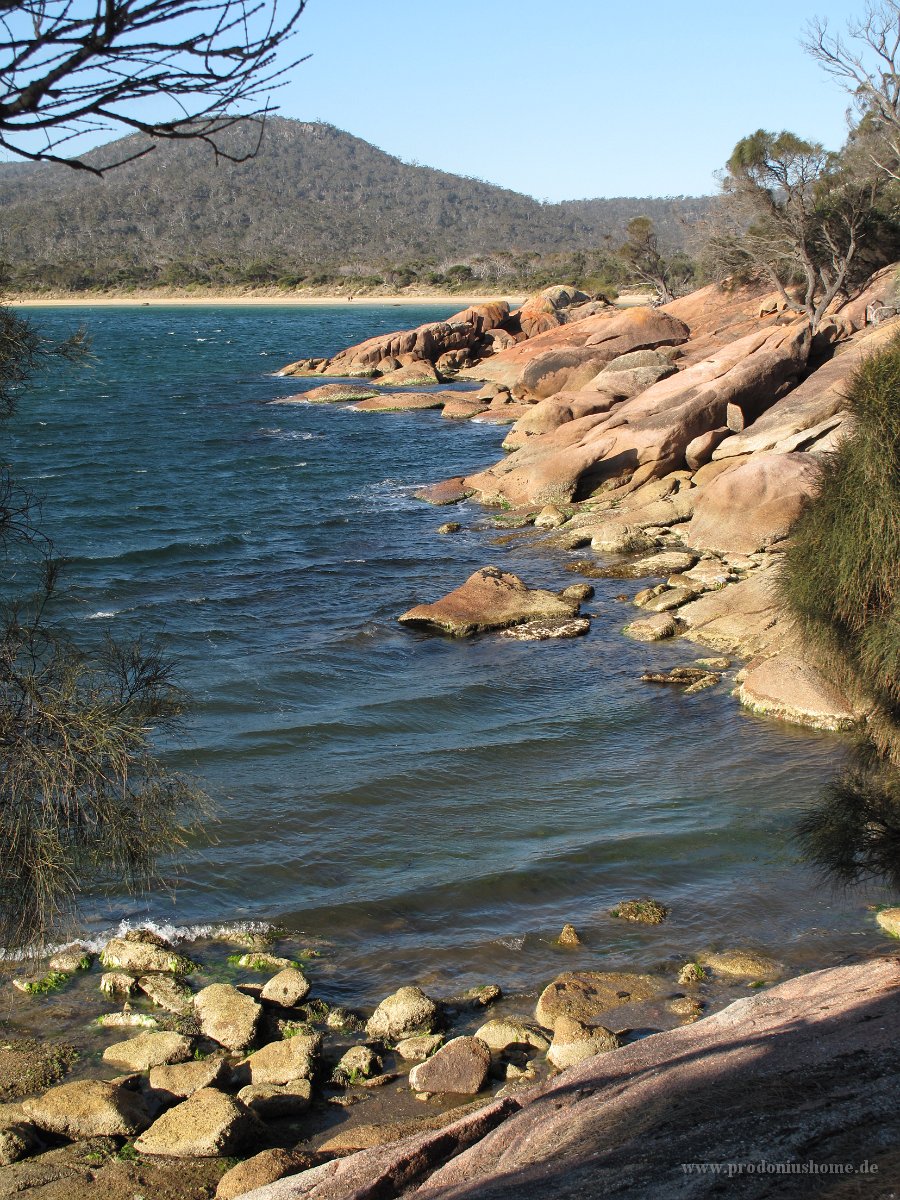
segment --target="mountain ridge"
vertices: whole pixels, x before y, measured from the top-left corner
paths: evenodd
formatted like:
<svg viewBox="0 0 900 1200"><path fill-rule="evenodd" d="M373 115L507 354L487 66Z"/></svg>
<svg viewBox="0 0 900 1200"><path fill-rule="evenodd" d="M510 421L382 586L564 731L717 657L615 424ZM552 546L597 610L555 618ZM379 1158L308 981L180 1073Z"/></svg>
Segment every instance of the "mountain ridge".
<svg viewBox="0 0 900 1200"><path fill-rule="evenodd" d="M711 204L709 197L595 199L547 203L483 181L405 162L331 125L271 117L258 155L244 163L217 161L208 147L194 142L161 143L155 151L99 177L53 164L0 164L0 202L4 215L0 251L9 275L46 283L76 266L87 277L118 271L122 282L148 282L213 266L232 271L266 266L268 282L281 276L302 279L321 271L361 277L401 263L438 268L493 257L498 274L514 273L517 258L602 251L623 238L626 222L636 214L653 217L665 246L680 250ZM142 135L133 135L90 152L94 166L142 147ZM227 135L225 149L239 154L249 133L238 128Z"/></svg>

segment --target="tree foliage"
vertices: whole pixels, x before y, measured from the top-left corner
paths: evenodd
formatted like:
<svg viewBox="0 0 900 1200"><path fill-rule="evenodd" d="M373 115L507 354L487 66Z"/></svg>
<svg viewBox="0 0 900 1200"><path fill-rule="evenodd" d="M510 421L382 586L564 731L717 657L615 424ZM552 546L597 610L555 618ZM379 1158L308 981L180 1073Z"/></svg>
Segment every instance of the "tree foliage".
<svg viewBox="0 0 900 1200"><path fill-rule="evenodd" d="M627 226L627 238L618 249L618 255L631 279L652 285L656 291L657 301L663 304L670 302L687 291L695 273L694 265L684 252L677 252L669 256L663 254L656 229L652 220L646 216L637 216L630 220Z"/></svg>
<svg viewBox="0 0 900 1200"><path fill-rule="evenodd" d="M266 95L297 62L278 66L276 53L292 34L306 0L294 0L279 13L278 0L19 0L0 4L0 147L29 160L58 162L97 173L152 150L157 139L203 141L220 151L220 135L240 121L263 116L267 108ZM66 151L73 138L119 127L139 131L152 140L139 149L101 165ZM139 101L152 100L152 116L145 116Z"/></svg>
<svg viewBox="0 0 900 1200"><path fill-rule="evenodd" d="M740 274L765 276L778 291L789 308L806 316L814 332L831 302L854 281L854 268L875 227L882 181L872 173L859 175L841 157L827 152L820 143L806 141L791 133L760 130L738 142L728 162L723 182L722 223L713 237L713 247L724 270Z"/></svg>
<svg viewBox="0 0 900 1200"><path fill-rule="evenodd" d="M810 23L804 43L808 53L851 93L859 125L865 129L867 149L871 161L886 175L894 179L900 178L900 0L876 0L865 4L862 16L849 21L845 33L833 33L826 20L818 19Z"/></svg>

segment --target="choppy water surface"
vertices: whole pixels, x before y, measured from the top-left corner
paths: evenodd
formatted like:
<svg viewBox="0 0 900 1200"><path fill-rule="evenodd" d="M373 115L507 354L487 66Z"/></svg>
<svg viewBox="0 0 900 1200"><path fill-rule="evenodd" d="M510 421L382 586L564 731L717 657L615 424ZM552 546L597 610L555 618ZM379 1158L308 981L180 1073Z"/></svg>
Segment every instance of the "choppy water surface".
<svg viewBox="0 0 900 1200"><path fill-rule="evenodd" d="M214 843L199 839L180 857L177 893L93 898L83 915L89 932L147 918L178 927L268 918L330 943L334 986L361 1001L414 979L450 988L493 978L509 989L531 989L564 965L662 965L709 947L739 944L768 949L795 966L821 966L881 946L861 895L832 895L798 863L789 835L798 808L814 798L845 752L839 737L798 731L742 713L723 687L688 698L638 683L641 671L691 660L694 646L638 646L619 635L629 609L613 600L623 584L600 580L591 635L571 642L532 644L489 638L459 642L408 632L395 619L413 603L438 597L486 562L514 570L534 585L561 587L573 580L561 555L494 541L473 505L452 512L467 528L454 538L435 534L449 514L412 500L414 485L474 469L499 457L503 429L442 420L438 412L379 415L337 406L269 406L310 383L272 378L273 369L301 355L328 353L370 334L446 315L432 308L96 309L85 313L97 355L92 369L48 378L26 401L5 441L15 470L44 500L44 527L69 559L67 616L83 638L160 634L197 706L182 748L167 751L177 767L193 771L215 803ZM659 928L626 926L607 915L616 900L649 894L672 906L672 918ZM62 334L77 321L71 311L46 309L32 318L47 334ZM588 944L573 955L552 944L563 922L575 922Z"/></svg>

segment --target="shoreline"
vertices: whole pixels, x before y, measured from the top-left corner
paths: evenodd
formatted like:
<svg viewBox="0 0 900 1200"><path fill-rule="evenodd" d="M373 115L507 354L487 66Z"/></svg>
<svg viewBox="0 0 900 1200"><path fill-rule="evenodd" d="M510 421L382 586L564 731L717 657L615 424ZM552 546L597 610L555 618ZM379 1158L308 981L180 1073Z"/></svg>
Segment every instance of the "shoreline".
<svg viewBox="0 0 900 1200"><path fill-rule="evenodd" d="M278 295L256 292L241 295L223 292L195 295L173 292L118 295L106 293L88 297L82 294L60 293L40 296L24 293L13 293L2 300L6 306L23 308L56 307L91 308L96 307L239 307L244 306L301 307L342 306L350 304L357 307L397 306L408 307L432 305L458 305L462 308L506 300L510 305L522 303L525 297L519 294L448 294L432 293L417 295L400 293L353 296L339 294L307 295L288 294Z"/></svg>

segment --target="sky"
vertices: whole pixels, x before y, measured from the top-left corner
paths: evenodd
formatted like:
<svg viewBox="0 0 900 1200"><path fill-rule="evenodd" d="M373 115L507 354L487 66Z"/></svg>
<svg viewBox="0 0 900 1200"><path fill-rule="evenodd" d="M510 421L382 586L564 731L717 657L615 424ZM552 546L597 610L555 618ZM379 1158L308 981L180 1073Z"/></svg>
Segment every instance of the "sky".
<svg viewBox="0 0 900 1200"><path fill-rule="evenodd" d="M483 179L550 201L601 196L705 194L716 190L715 172L724 165L738 139L760 128L787 129L836 149L846 139L848 95L805 54L800 43L807 22L824 17L837 30L862 11L864 0L679 0L643 0L639 5L621 0L449 0L308 0L292 50L312 55L274 97L284 116L329 122L405 160Z"/></svg>

